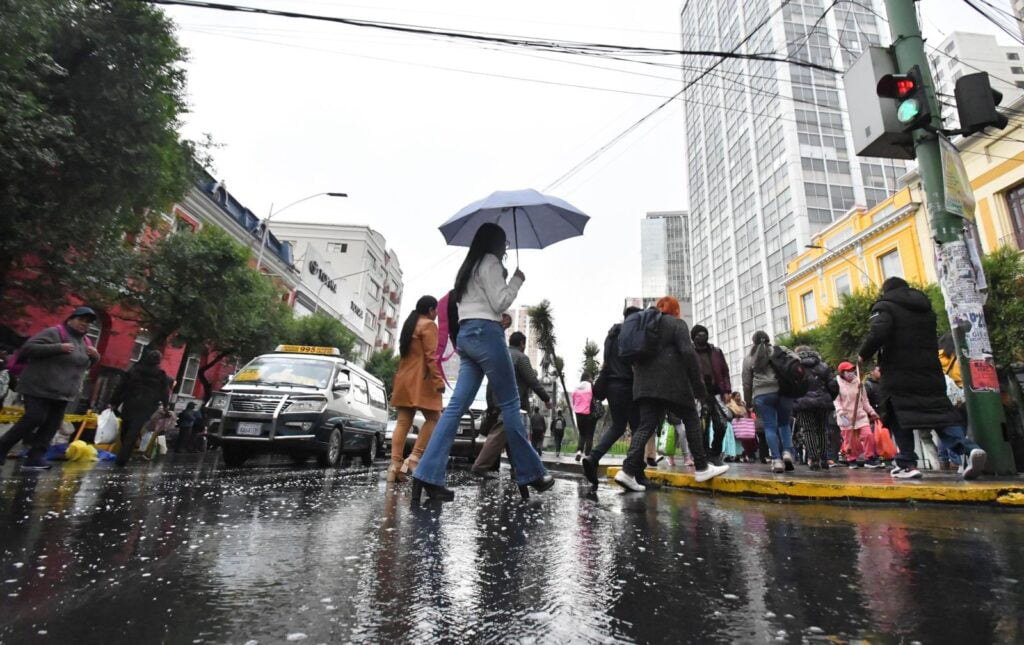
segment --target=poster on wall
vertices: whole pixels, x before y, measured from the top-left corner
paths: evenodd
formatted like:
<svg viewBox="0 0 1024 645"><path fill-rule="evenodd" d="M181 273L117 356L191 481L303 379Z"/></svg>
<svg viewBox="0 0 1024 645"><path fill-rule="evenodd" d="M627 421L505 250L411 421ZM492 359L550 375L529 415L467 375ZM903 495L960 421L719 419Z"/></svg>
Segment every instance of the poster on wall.
<svg viewBox="0 0 1024 645"><path fill-rule="evenodd" d="M965 168L959 151L944 135L940 135L939 139L944 188L944 206L946 211L971 222L975 222L975 200L968 175Z"/></svg>
<svg viewBox="0 0 1024 645"><path fill-rule="evenodd" d="M998 391L998 382L987 325L984 314L984 296L978 289L978 285L985 283L984 276L969 243L962 240L957 240L937 246L936 258L938 275L945 301L951 327L962 332L963 342L959 348L962 361L969 366L970 386L973 391Z"/></svg>

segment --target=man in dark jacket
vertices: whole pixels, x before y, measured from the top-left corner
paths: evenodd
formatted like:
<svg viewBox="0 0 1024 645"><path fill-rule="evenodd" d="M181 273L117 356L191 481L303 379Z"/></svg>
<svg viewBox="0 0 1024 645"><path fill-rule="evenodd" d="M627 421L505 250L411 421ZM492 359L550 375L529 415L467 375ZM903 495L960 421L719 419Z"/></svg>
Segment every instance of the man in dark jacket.
<svg viewBox="0 0 1024 645"><path fill-rule="evenodd" d="M530 418L531 443L539 455L543 453L543 444L547 423L545 417L541 413L539 407L534 405Z"/></svg>
<svg viewBox="0 0 1024 645"><path fill-rule="evenodd" d="M644 449L648 441L669 411L680 417L685 427L687 441L693 458L697 481L706 481L728 470L728 466L719 466L708 463L701 435L700 419L697 413L695 399L704 400L708 397L686 323L679 318L679 303L674 297L664 297L658 301L657 308L662 314L658 323L658 349L652 356L634 363L633 397L639 412L639 428L633 433L628 453L621 469L614 480L628 490L640 492L647 489L636 478L642 477L645 466Z"/></svg>
<svg viewBox="0 0 1024 645"><path fill-rule="evenodd" d="M622 324L618 323L610 328L604 343L603 363L597 379L599 387L593 396L607 399L609 412L611 416L611 424L590 454L582 459L581 464L584 475L594 488L598 486L597 476L600 459L625 432L627 424L634 433L639 427L639 408L633 404L633 368L620 359L618 353L618 339ZM623 318L641 311L638 307L627 307L623 312ZM642 474L638 481L643 483Z"/></svg>
<svg viewBox="0 0 1024 645"><path fill-rule="evenodd" d="M881 372L882 398L878 412L893 435L899 451L892 477L898 479L917 479L921 477L914 448L914 429L934 429L953 451L966 457L964 479L974 479L982 474L987 455L976 443L969 439L959 417L946 395L945 379L939 362L935 315L927 295L910 287L902 278L892 277L883 282L881 298L872 306L869 331L859 351L860 359L866 363L878 352Z"/></svg>
<svg viewBox="0 0 1024 645"><path fill-rule="evenodd" d="M116 412L120 407L121 425L121 443L116 462L118 466L126 466L135 448L140 432L159 407L168 403L172 379L159 367L163 355L157 350L150 350L145 352L137 364L131 368L111 400L110 405Z"/></svg>
<svg viewBox="0 0 1024 645"><path fill-rule="evenodd" d="M709 332L703 325L697 324L692 328L690 333L698 359L703 381L708 394L701 402L701 421L704 444L710 461L717 465L722 465L723 442L728 422L723 413L718 401L722 395L731 395L732 389L728 367L723 353L720 349L709 343ZM708 435L711 428L714 432L713 441Z"/></svg>
<svg viewBox="0 0 1024 645"><path fill-rule="evenodd" d="M91 325L97 318L96 313L89 307L77 307L60 327L47 328L29 339L18 351L19 361L28 361L18 380L17 390L24 397L25 411L21 418L0 440L0 461L23 439L29 446L28 455L21 468L27 470L45 470L51 467L45 460L45 453L62 422L68 404L79 397L85 372L101 357L85 335Z"/></svg>
<svg viewBox="0 0 1024 645"><path fill-rule="evenodd" d="M526 345L526 336L520 332L513 332L509 338L509 351L512 361L520 399L520 409L525 412L529 412L530 391L535 392L550 410L550 395L539 381L537 374L525 353ZM497 465L501 452L506 446L507 440L499 411L497 415L493 415L494 423L487 435L487 438L471 469L473 473L488 479L494 478L493 468ZM487 416L492 417L492 411L497 409L488 383L488 409Z"/></svg>

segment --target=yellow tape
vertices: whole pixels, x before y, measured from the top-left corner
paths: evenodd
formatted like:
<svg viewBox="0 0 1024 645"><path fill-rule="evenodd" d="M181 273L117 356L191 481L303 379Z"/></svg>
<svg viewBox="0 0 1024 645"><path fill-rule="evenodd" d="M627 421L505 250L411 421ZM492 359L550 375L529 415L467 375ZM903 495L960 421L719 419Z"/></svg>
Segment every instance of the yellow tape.
<svg viewBox="0 0 1024 645"><path fill-rule="evenodd" d="M15 406L0 409L0 423L14 423L20 419L24 413L24 408ZM85 415L75 414L64 415L64 421L74 424L85 422L87 427L91 428L96 426L98 417L95 413Z"/></svg>

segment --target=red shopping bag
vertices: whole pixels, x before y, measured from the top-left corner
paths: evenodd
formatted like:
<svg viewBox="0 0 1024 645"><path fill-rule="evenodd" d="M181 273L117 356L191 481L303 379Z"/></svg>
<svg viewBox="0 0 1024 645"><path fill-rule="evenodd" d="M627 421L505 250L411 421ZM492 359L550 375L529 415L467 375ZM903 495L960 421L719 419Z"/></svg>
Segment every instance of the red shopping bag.
<svg viewBox="0 0 1024 645"><path fill-rule="evenodd" d="M876 451L879 457L883 459L888 460L895 458L898 452L897 448L888 429L883 426L880 420L876 420L874 428L874 435Z"/></svg>

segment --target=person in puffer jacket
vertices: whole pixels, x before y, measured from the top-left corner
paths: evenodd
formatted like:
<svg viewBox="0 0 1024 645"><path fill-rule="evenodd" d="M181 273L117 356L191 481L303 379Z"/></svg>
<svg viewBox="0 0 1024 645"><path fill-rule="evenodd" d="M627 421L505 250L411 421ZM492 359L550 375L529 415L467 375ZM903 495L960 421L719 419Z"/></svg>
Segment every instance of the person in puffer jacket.
<svg viewBox="0 0 1024 645"><path fill-rule="evenodd" d="M842 434L845 453L850 468L864 467L873 468L881 467L875 449L872 425L879 416L869 403L857 376L856 369L852 363L844 361L839 366L839 375L836 380L839 386L839 394L835 401L836 418Z"/></svg>
<svg viewBox="0 0 1024 645"><path fill-rule="evenodd" d="M833 401L839 390L836 380L831 368L822 360L820 355L809 346L799 346L795 350L799 357L809 383L809 388L806 394L794 400L793 407L796 420L802 434L807 451L808 464L811 470L828 469L827 454L827 426L829 413L833 408Z"/></svg>

